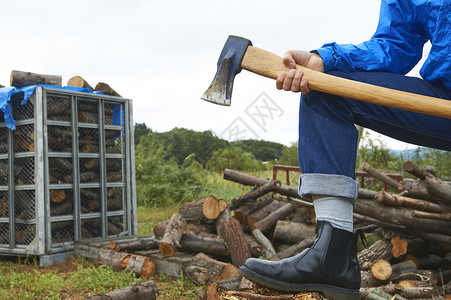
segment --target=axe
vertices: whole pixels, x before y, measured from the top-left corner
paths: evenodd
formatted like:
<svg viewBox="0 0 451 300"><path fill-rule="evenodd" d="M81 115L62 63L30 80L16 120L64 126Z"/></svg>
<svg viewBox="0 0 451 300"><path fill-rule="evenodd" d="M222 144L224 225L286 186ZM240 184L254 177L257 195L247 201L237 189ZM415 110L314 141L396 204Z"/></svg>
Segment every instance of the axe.
<svg viewBox="0 0 451 300"><path fill-rule="evenodd" d="M351 80L338 77L319 72L297 65L295 69L301 69L308 81L310 89L357 100L404 110L451 119L451 101L442 99L395 90ZM219 105L230 106L234 78L240 71L244 69L269 78L276 79L281 72L291 70L284 65L281 57L268 51L253 47L250 40L240 37L230 35L223 48L218 61L216 74L212 82L201 98L202 99Z"/></svg>

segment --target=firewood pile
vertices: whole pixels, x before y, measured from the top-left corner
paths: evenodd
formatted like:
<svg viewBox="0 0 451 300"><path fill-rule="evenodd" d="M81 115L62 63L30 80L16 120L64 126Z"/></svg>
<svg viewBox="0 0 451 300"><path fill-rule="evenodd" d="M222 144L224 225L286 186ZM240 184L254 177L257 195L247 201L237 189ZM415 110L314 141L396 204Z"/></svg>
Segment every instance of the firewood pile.
<svg viewBox="0 0 451 300"><path fill-rule="evenodd" d="M316 238L313 207L310 202L300 199L296 188L285 185L280 182L252 176L226 169L224 173L224 179L255 187L251 191L228 202L211 196L185 204L168 221L158 224L154 229L155 238L142 239L131 242L110 242L110 248L116 251L131 251L156 248L167 258L181 252L193 253L193 257L182 264L183 274L196 283L205 286L203 299L325 299L318 293L285 294L259 286L241 277L237 271L247 258L256 257L277 260L292 256L311 246ZM361 289L362 299L450 299L451 279L451 183L437 179L432 168L422 169L410 162L406 162L403 169L417 177L390 182L390 186L396 186L398 193L393 195L385 191L378 192L360 189L358 202L355 206L355 226L364 229L368 248L360 243L358 256L361 268L362 280ZM361 167L375 177L388 182L379 171L366 164Z"/></svg>

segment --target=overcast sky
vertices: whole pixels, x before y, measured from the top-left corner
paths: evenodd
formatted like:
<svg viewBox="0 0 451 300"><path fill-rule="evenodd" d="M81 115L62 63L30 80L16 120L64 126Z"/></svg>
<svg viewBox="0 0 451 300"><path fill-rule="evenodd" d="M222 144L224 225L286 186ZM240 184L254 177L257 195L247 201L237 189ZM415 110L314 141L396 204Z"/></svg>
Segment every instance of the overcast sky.
<svg viewBox="0 0 451 300"><path fill-rule="evenodd" d="M2 35L0 51L0 84L9 86L11 69L46 74L62 75L64 86L72 76L79 75L94 86L99 82L107 82L124 97L133 99L134 122L144 123L155 131L164 132L176 127L183 127L200 131L211 130L217 135L226 139L251 138L262 139L288 144L297 140L297 117L299 94L276 90L274 81L243 71L235 79L231 107L218 106L199 99L211 81L216 71L216 63L224 43L230 33L250 39L254 46L282 55L288 49L314 49L327 42L350 43L359 43L369 38L376 29L380 0L349 0L345 1L327 0L306 1L298 0L273 1L267 0L192 1L130 0L126 1L110 0L51 1L16 0L1 2L2 14L0 20ZM409 145L387 140L390 147L404 150Z"/></svg>

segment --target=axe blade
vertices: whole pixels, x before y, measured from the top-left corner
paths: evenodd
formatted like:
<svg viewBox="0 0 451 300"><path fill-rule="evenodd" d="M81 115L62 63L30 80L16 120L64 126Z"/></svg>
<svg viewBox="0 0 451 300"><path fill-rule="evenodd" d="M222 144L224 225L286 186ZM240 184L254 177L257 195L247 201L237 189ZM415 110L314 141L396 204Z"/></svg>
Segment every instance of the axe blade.
<svg viewBox="0 0 451 300"><path fill-rule="evenodd" d="M230 106L231 102L231 97L233 86L234 77L241 71L241 63L248 46L252 45L251 41L241 37L230 35L225 44L220 55L217 65L217 71L212 82L201 98L203 100L214 103L219 105Z"/></svg>

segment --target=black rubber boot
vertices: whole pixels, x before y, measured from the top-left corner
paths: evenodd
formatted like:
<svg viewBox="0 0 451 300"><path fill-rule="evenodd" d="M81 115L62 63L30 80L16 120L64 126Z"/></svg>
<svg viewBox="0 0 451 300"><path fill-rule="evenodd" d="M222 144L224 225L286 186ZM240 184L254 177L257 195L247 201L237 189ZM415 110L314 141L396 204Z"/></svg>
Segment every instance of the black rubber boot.
<svg viewBox="0 0 451 300"><path fill-rule="evenodd" d="M326 298L337 300L360 300L360 294L359 290L361 278L359 264L357 260L357 237L363 233L359 230L354 233L332 227L329 222L319 221L317 225L317 238L312 247L295 256L278 261L270 261L251 258L246 261L244 265L239 268L239 273L245 277L257 283L274 289L292 292L322 292Z"/></svg>

